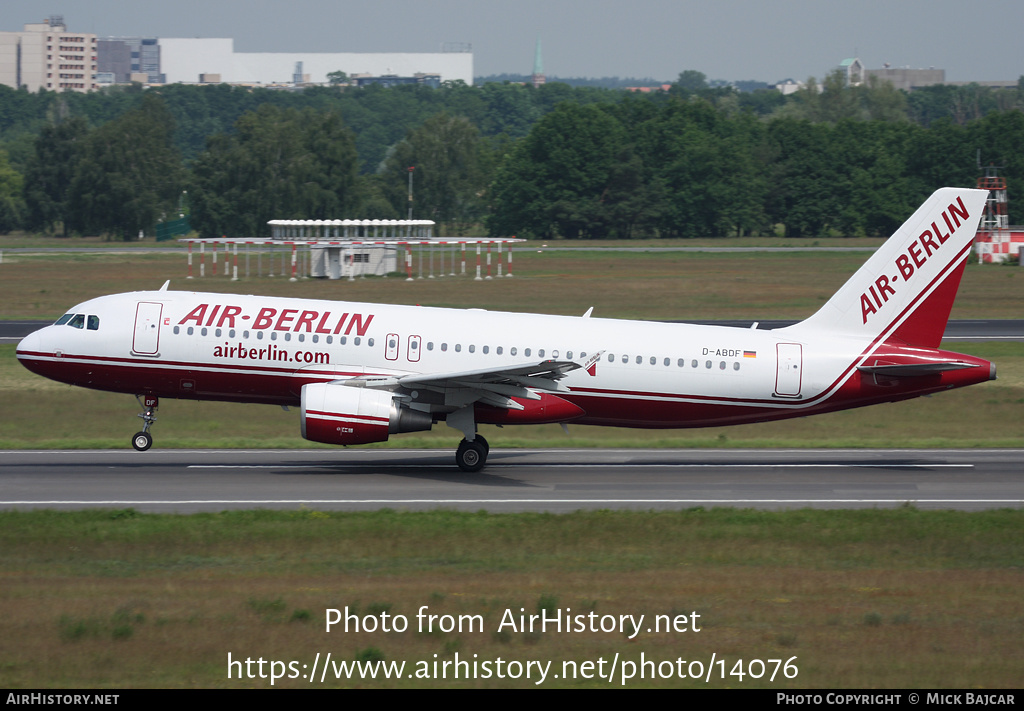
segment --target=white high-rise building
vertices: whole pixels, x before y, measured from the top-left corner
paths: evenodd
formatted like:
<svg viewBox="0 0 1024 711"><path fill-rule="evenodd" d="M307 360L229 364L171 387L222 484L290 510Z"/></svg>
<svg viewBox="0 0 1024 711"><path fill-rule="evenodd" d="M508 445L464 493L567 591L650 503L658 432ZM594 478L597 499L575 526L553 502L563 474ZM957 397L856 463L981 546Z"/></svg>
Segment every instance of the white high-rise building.
<svg viewBox="0 0 1024 711"><path fill-rule="evenodd" d="M24 87L32 93L42 88L55 91L64 90L86 92L99 88L94 77L97 71L97 34L68 32L62 16L56 15L36 24L25 24L23 32L0 32L0 83L16 88Z"/></svg>

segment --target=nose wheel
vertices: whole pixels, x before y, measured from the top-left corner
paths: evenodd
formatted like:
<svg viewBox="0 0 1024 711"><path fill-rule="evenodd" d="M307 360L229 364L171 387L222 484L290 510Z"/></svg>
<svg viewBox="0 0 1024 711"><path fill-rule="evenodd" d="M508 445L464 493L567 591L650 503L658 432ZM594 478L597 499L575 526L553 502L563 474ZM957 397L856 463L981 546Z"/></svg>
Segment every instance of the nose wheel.
<svg viewBox="0 0 1024 711"><path fill-rule="evenodd" d="M482 437L478 435L471 441L464 439L460 442L456 454L456 462L460 469L466 472L472 473L480 471L486 463L487 456L489 452L489 446L486 440Z"/></svg>
<svg viewBox="0 0 1024 711"><path fill-rule="evenodd" d="M132 438L131 442L134 449L138 451L146 451L153 445L153 438L149 431L150 427L156 422L155 412L158 407L158 398L149 396L145 396L145 401L143 402L142 396L137 396L140 406L144 407L144 411L136 416L144 420L144 425L142 431L136 433Z"/></svg>

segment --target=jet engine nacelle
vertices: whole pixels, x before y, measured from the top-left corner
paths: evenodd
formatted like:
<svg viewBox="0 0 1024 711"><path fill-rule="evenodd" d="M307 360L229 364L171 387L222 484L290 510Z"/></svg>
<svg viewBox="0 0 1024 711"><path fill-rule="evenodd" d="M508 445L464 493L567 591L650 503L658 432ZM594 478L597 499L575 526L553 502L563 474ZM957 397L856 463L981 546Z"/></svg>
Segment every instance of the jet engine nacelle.
<svg viewBox="0 0 1024 711"><path fill-rule="evenodd" d="M430 414L400 406L391 392L334 384L321 384L305 384L301 391L301 433L304 438L313 441L331 444L351 445L385 441L393 433L429 430L434 422Z"/></svg>

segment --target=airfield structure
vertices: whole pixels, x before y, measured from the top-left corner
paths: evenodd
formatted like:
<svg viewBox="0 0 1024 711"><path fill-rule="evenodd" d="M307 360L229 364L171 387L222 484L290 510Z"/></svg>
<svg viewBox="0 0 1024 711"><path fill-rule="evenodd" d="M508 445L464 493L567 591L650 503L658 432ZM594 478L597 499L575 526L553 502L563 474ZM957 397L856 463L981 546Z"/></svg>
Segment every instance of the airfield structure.
<svg viewBox="0 0 1024 711"><path fill-rule="evenodd" d="M984 168L984 175L977 180L977 188L989 191L986 207L979 225L974 247L980 263L999 263L1007 261L1019 261L1024 241L1024 228L1017 228L1009 226L1006 179L998 176L998 167L991 164Z"/></svg>
<svg viewBox="0 0 1024 711"><path fill-rule="evenodd" d="M193 278L193 253L198 246L198 277L205 277L207 246L212 251L212 276L217 276L218 250L223 245L223 276L239 279L238 246L243 245L243 276L250 277L252 251L256 253L256 276L262 276L263 254L268 253L269 277L274 277L274 266L280 256L280 276L287 274L289 253L291 280L296 281L299 275L334 280L346 278L350 281L368 276L386 276L404 268L407 281L414 281L414 249L418 258L418 279L446 276L446 256L450 257L447 276L456 276L456 261L460 260L459 275L466 276L467 245L476 251L475 280L480 281L512 276L512 244L525 241L517 238L432 238L435 222L427 220L271 220L271 239L245 238L182 239L188 246L188 278ZM440 270L435 276L435 259L440 256ZM504 251L507 262L501 262ZM486 258L486 276L483 271ZM497 258L492 262L494 251Z"/></svg>

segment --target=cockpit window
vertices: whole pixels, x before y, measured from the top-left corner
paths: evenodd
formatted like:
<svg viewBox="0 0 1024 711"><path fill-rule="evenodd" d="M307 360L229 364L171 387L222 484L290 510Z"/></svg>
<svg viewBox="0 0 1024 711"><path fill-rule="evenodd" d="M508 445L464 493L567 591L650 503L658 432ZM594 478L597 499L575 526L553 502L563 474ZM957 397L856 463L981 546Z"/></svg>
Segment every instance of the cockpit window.
<svg viewBox="0 0 1024 711"><path fill-rule="evenodd" d="M87 330L98 330L100 321L98 316L94 315L89 315L87 322Z"/></svg>
<svg viewBox="0 0 1024 711"><path fill-rule="evenodd" d="M76 314L67 324L67 325L78 329L82 329L85 324L85 318L86 318L84 314Z"/></svg>
<svg viewBox="0 0 1024 711"><path fill-rule="evenodd" d="M63 325L67 323L74 315L74 314L69 313L64 315L57 320L54 325Z"/></svg>

